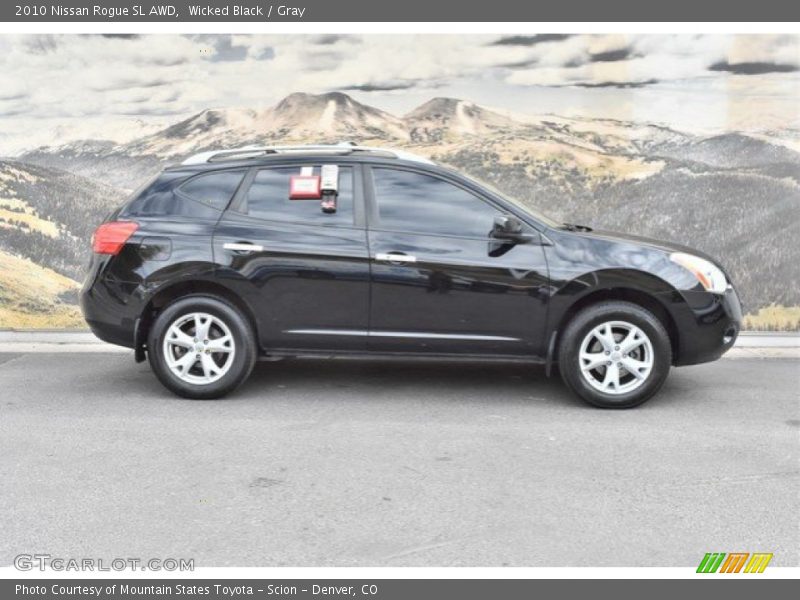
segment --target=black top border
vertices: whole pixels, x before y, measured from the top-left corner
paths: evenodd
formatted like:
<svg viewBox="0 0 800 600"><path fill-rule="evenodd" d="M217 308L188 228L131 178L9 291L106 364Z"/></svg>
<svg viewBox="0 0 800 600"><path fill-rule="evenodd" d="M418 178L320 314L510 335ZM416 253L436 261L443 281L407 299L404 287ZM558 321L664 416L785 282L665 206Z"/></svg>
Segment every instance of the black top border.
<svg viewBox="0 0 800 600"><path fill-rule="evenodd" d="M519 0L455 0L432 2L428 0L286 0L282 2L259 0L220 1L170 0L163 2L150 2L139 0L13 0L0 3L0 22L243 22L484 22L702 22L707 23L800 22L800 3L783 0L730 0L726 2L707 0L672 0L668 2L648 2L641 0L541 0L534 2Z"/></svg>

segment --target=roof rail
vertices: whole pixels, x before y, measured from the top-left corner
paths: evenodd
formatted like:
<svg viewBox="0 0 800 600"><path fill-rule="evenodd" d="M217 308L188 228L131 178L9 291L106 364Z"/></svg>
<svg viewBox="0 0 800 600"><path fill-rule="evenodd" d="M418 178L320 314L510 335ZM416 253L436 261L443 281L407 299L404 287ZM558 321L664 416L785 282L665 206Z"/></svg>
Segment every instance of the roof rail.
<svg viewBox="0 0 800 600"><path fill-rule="evenodd" d="M185 165L192 165L231 160L237 160L257 158L273 154L309 153L320 154L339 154L343 155L358 153L370 154L376 156L433 164L429 159L412 153L390 149L376 147L355 145L351 142L343 142L338 144L266 146L250 146L232 149L203 152L190 156L181 163Z"/></svg>

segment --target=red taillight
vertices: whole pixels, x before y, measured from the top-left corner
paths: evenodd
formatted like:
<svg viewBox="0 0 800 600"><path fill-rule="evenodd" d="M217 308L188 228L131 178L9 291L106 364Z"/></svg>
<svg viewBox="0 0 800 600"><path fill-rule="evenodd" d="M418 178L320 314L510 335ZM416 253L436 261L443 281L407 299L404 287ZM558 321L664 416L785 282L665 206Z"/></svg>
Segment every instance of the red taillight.
<svg viewBox="0 0 800 600"><path fill-rule="evenodd" d="M93 252L103 254L117 255L131 236L138 228L138 224L130 221L116 221L114 222L104 223L97 228L93 236L92 244Z"/></svg>

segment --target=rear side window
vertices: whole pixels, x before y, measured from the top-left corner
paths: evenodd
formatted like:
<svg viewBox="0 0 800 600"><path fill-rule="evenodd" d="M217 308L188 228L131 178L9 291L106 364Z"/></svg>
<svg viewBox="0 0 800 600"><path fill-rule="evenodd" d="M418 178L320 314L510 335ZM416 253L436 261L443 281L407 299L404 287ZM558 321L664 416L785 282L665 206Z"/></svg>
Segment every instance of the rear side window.
<svg viewBox="0 0 800 600"><path fill-rule="evenodd" d="M178 192L192 199L212 207L220 211L224 210L234 194L242 180L244 171L221 171L197 176L187 181L178 188Z"/></svg>
<svg viewBox="0 0 800 600"><path fill-rule="evenodd" d="M266 220L307 223L325 225L353 225L353 173L351 167L339 167L338 182L338 195L335 212L327 213L322 210L320 199L291 200L289 196L291 176L303 174L302 165L297 166L262 169L258 171L248 191L241 210L253 217ZM321 169L319 165L307 165L305 172L319 176Z"/></svg>
<svg viewBox="0 0 800 600"><path fill-rule="evenodd" d="M178 171L165 171L133 198L121 212L119 216L142 217L168 217L175 216L214 220L219 217L219 211L224 209L244 176L244 170L207 173L187 180L187 173Z"/></svg>

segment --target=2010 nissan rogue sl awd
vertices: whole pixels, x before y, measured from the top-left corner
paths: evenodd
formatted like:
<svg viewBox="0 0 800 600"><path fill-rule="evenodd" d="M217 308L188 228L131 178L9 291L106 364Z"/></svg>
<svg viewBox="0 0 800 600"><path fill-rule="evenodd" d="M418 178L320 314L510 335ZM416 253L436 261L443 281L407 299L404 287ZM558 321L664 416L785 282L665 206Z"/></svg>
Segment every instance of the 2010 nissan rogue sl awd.
<svg viewBox="0 0 800 600"><path fill-rule="evenodd" d="M148 358L158 379L175 394L198 399L219 398L245 381L259 357L361 355L520 360L546 364L547 374L556 366L568 387L594 406L621 408L640 404L658 392L671 367L716 360L733 345L741 325L741 305L727 275L710 256L674 244L554 222L485 185L415 155L383 149L345 145L252 148L202 153L166 170L134 194L95 231L93 255L80 300L85 319L99 339L134 349L137 362Z"/></svg>

